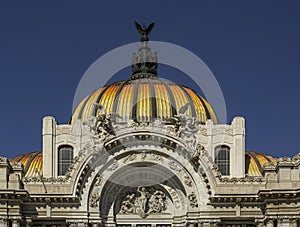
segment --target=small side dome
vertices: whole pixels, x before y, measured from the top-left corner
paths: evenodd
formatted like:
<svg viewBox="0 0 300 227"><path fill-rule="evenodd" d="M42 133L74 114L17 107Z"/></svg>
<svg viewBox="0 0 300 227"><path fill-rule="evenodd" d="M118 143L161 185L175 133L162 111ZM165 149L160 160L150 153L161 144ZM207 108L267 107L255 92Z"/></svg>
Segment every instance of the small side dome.
<svg viewBox="0 0 300 227"><path fill-rule="evenodd" d="M37 151L39 152L33 152L21 155L19 155L11 159L10 162L18 162L23 164L25 172L25 176L38 176L39 172L42 175L43 158L42 151ZM37 169L38 171L38 172L36 171Z"/></svg>
<svg viewBox="0 0 300 227"><path fill-rule="evenodd" d="M256 152L250 151L246 151L245 162L246 167L245 165L246 174L249 176L262 176L263 168L263 166L267 163L276 163L277 161L277 159L271 156L263 154Z"/></svg>
<svg viewBox="0 0 300 227"><path fill-rule="evenodd" d="M158 119L162 119L174 116L179 113L180 108L187 104L188 104L188 108L185 113L186 114L197 119L200 123L204 124L207 119L211 119L216 125L218 122L217 117L214 111L208 102L191 89L185 86L179 85L167 80L160 79L157 77L148 77L150 78L129 79L131 80L117 82L100 88L84 99L81 102L76 108L70 120L70 124L74 124L79 119L84 121L97 114L97 109L95 103L102 105L105 109L107 114L116 113L123 118L118 121L127 121L130 119L140 122L149 122Z"/></svg>

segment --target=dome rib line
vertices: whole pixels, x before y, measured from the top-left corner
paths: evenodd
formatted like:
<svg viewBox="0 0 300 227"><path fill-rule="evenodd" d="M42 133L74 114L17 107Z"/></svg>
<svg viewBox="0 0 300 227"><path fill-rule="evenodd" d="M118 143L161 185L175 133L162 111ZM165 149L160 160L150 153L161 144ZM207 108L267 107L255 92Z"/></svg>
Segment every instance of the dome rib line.
<svg viewBox="0 0 300 227"><path fill-rule="evenodd" d="M170 101L171 102L171 106L172 116L177 115L176 104L173 93L172 92L170 88L166 83L165 81L158 78L160 82L164 85L169 95Z"/></svg>
<svg viewBox="0 0 300 227"><path fill-rule="evenodd" d="M98 96L96 102L97 103L99 103L103 95L110 86L111 85L109 85L105 87ZM96 114L97 110L96 105L95 107L94 105L93 109L92 113L93 111L93 116L96 116L97 112Z"/></svg>
<svg viewBox="0 0 300 227"><path fill-rule="evenodd" d="M248 152L248 153L254 160L255 161L258 168L261 174L262 172L262 168L261 164L257 158L256 155L258 154L255 152L252 153ZM252 154L255 153L255 155Z"/></svg>
<svg viewBox="0 0 300 227"><path fill-rule="evenodd" d="M85 109L86 104L87 104L89 99L90 99L93 94L92 92L87 99L86 99L84 104L82 106L78 115L78 119L81 119L82 117L83 110Z"/></svg>
<svg viewBox="0 0 300 227"><path fill-rule="evenodd" d="M120 85L119 86L119 87L116 93L113 103L112 112L115 113L116 113L119 100L121 91L122 91L124 86L128 83L129 80L130 82L130 79L128 79L125 81Z"/></svg>
<svg viewBox="0 0 300 227"><path fill-rule="evenodd" d="M192 114L192 117L197 117L197 116L193 100L192 99L188 93L182 86L182 85L177 84L177 85L184 93L186 95L189 102Z"/></svg>
<svg viewBox="0 0 300 227"><path fill-rule="evenodd" d="M138 82L134 81L135 85L133 93L132 108L132 116L131 116L134 121L137 121L137 104L139 85L141 80L137 80L137 81Z"/></svg>
<svg viewBox="0 0 300 227"><path fill-rule="evenodd" d="M152 113L152 117L153 119L157 118L158 114L157 112L156 99L154 85L152 79L147 78L149 79L148 80L150 83L150 93L151 97Z"/></svg>
<svg viewBox="0 0 300 227"><path fill-rule="evenodd" d="M201 96L199 96L200 101L202 104L205 110L207 117L207 119L212 119L212 118L207 106L206 105L204 101L203 101Z"/></svg>
<svg viewBox="0 0 300 227"><path fill-rule="evenodd" d="M268 162L272 162L272 160L266 155L264 155L264 157Z"/></svg>
<svg viewBox="0 0 300 227"><path fill-rule="evenodd" d="M35 154L31 156L27 163L25 168L25 172L27 173L29 169L31 164L34 159L38 154L39 153L35 153Z"/></svg>

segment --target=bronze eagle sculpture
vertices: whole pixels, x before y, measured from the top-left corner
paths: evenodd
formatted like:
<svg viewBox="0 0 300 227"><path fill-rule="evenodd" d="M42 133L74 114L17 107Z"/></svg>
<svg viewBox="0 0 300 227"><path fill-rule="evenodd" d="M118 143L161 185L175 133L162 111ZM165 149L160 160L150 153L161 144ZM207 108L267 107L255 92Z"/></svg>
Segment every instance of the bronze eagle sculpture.
<svg viewBox="0 0 300 227"><path fill-rule="evenodd" d="M143 27L138 23L135 21L135 26L137 30L141 37L140 40L141 42L148 41L149 41L148 35L150 34L155 24L156 23L152 23L148 26L147 27L144 23Z"/></svg>

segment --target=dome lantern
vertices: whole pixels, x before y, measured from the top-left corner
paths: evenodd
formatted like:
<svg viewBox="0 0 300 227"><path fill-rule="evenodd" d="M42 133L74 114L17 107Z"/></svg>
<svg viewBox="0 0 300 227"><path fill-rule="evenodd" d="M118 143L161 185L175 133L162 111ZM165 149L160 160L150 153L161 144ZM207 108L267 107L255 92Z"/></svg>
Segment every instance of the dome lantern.
<svg viewBox="0 0 300 227"><path fill-rule="evenodd" d="M140 35L140 44L137 52L133 53L132 62L132 74L129 79L112 83L99 88L81 101L75 109L69 123L73 124L78 120L85 121L92 117L97 116L98 111L96 106L102 106L105 110L105 114L116 114L121 117L117 121L123 123L132 120L136 122L151 122L157 119L162 120L175 116L180 112L181 108L186 107L185 114L193 118L201 124L205 124L208 119L211 119L215 124L219 123L217 117L213 109L207 101L191 89L183 85L177 84L171 81L162 79L158 77L158 64L157 53L152 51L148 43L149 39L148 37L155 23L151 23L148 27L142 26L135 22L136 29Z"/></svg>
<svg viewBox="0 0 300 227"><path fill-rule="evenodd" d="M157 59L157 54L155 51L154 54L148 44L149 39L148 36L150 33L155 23L151 23L147 28L144 23L144 27L140 26L137 22L135 22L135 26L141 37L140 39L141 43L137 52L133 53L132 62L132 74L131 79L136 79L153 77L157 77L157 70L158 66Z"/></svg>

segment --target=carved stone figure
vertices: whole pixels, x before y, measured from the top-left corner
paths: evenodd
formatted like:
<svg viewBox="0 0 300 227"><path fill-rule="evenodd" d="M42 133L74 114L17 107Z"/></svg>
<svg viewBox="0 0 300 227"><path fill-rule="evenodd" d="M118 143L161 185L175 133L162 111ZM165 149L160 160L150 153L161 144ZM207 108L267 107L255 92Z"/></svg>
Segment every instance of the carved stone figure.
<svg viewBox="0 0 300 227"><path fill-rule="evenodd" d="M148 213L159 213L166 209L166 197L164 193L160 191L156 190L153 195L152 194L149 200L149 208Z"/></svg>
<svg viewBox="0 0 300 227"><path fill-rule="evenodd" d="M145 189L147 188L142 187L138 187L137 191L141 194L140 195L137 199L139 211L142 217L144 217L146 213L146 208L147 202L150 196L150 193Z"/></svg>
<svg viewBox="0 0 300 227"><path fill-rule="evenodd" d="M146 218L150 213L160 213L166 210L166 196L162 191L156 190L152 193L144 187L138 187L137 192L139 194L137 197L135 193L132 193L126 196L121 204L120 213L126 214L127 213L135 213L139 214L142 218Z"/></svg>
<svg viewBox="0 0 300 227"><path fill-rule="evenodd" d="M195 134L200 128L199 126L199 122L197 122L195 117L191 117L185 114L187 110L191 103L187 103L179 109L178 114L175 115L164 120L166 121L163 123L172 127L169 127L169 132L174 134L179 137L181 137L188 147L192 148L195 147L196 143L196 139Z"/></svg>
<svg viewBox="0 0 300 227"><path fill-rule="evenodd" d="M127 195L123 201L122 203L120 212L123 213L134 213L136 212L134 198L135 200L135 194L133 193L134 194Z"/></svg>
<svg viewBox="0 0 300 227"><path fill-rule="evenodd" d="M199 163L198 162L200 158L201 154L205 149L201 144L197 144L196 148L191 157L192 161L194 161L195 163Z"/></svg>
<svg viewBox="0 0 300 227"><path fill-rule="evenodd" d="M115 133L112 125L111 116L113 115L109 114L106 114L105 112L105 108L102 106L98 104L95 104L96 108L100 110L97 116L96 117L95 124L94 129L95 127L95 131L99 138L101 142L105 140L109 135L115 135Z"/></svg>

